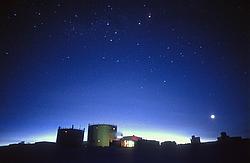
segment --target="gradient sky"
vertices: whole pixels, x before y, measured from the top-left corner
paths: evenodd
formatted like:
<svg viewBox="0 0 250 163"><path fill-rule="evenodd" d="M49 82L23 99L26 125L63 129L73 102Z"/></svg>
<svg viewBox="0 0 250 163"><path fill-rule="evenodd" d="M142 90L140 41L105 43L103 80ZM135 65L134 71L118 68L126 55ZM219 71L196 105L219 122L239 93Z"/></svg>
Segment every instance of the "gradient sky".
<svg viewBox="0 0 250 163"><path fill-rule="evenodd" d="M191 0L161 1L123 1L79 0L33 1L29 0L11 1L6 0L0 2L0 105L0 144L5 144L22 141L54 140L58 126L69 127L73 124L77 127L87 128L88 123L109 123L118 125L118 129L125 135L135 134L149 139L166 140L175 140L180 143L189 141L190 136L194 134L205 140L214 140L222 130L233 136L250 137L249 110L249 62L248 58L249 50L249 42L247 5L239 1L195 1ZM215 115L215 119L210 118L211 113Z"/></svg>

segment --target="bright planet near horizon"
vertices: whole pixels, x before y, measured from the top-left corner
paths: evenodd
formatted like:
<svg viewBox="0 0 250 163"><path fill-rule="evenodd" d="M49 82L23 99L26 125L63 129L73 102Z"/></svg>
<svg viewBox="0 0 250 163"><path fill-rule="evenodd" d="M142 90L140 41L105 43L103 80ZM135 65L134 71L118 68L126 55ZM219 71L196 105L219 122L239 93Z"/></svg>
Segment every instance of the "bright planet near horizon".
<svg viewBox="0 0 250 163"><path fill-rule="evenodd" d="M210 116L211 119L215 119L215 115L213 114L211 115Z"/></svg>

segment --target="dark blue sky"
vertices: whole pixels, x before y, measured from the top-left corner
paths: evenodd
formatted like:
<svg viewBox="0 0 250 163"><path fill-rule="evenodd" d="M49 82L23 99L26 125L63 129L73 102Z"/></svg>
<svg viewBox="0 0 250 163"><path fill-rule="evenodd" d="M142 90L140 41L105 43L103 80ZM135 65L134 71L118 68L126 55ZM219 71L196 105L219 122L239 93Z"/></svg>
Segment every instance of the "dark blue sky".
<svg viewBox="0 0 250 163"><path fill-rule="evenodd" d="M226 131L230 135L250 136L249 125L249 66L248 56L249 36L247 28L247 5L239 1L214 2L210 1L197 2L192 0L184 1L179 0L175 1L79 1L14 1L10 2L6 0L1 2L0 74L0 131L0 144L22 141L37 141L46 139L53 140L58 126L68 127L72 124L86 128L88 123L110 123L118 125L118 129L126 135L133 134L147 138L162 140L171 139L180 142L187 142L189 137L194 134L201 137L205 140L215 139L221 131ZM215 115L215 119L210 118L211 113Z"/></svg>

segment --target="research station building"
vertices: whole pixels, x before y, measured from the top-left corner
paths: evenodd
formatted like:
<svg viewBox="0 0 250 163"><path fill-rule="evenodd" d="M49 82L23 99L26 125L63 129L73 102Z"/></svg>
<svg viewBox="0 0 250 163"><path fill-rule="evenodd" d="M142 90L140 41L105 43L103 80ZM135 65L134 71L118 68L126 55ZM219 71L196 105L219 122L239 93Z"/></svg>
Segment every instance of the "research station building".
<svg viewBox="0 0 250 163"><path fill-rule="evenodd" d="M116 125L104 124L98 124L90 125L89 123L88 128L88 144L89 146L104 147L109 147L112 142L117 138L117 127Z"/></svg>
<svg viewBox="0 0 250 163"><path fill-rule="evenodd" d="M63 128L59 127L58 130L57 135L56 144L66 146L74 146L72 147L82 146L83 142L84 134L84 128L83 130L79 129L75 129L73 125L72 124L72 128Z"/></svg>

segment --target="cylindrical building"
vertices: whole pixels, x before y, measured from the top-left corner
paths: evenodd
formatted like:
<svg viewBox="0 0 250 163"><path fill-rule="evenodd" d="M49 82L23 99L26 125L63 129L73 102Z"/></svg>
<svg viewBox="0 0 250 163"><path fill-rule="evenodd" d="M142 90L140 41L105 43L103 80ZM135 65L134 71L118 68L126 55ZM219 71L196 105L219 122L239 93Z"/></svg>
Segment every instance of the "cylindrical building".
<svg viewBox="0 0 250 163"><path fill-rule="evenodd" d="M72 128L61 128L59 127L58 129L56 143L60 145L69 146L81 146L83 143L84 134L84 130L76 129L73 128L73 125Z"/></svg>
<svg viewBox="0 0 250 163"><path fill-rule="evenodd" d="M112 143L115 138L116 140L117 131L117 127L116 125L102 124L96 124L94 125L89 125L88 128L88 144L91 146L107 147L111 145L109 144Z"/></svg>

